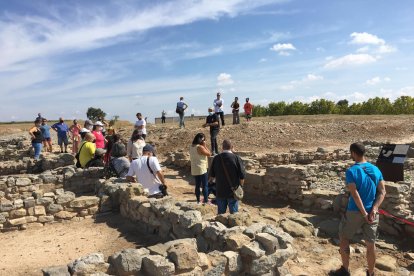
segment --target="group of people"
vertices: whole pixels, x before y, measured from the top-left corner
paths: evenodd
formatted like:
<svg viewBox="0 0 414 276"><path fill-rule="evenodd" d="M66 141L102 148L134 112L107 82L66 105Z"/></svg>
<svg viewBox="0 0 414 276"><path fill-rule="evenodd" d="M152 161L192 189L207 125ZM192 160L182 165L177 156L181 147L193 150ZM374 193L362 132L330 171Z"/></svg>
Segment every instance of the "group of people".
<svg viewBox="0 0 414 276"><path fill-rule="evenodd" d="M110 128L105 136L104 125L101 121L93 122L86 120L83 129L74 121L71 127L66 127L62 117L57 124L48 127L46 118L36 118L35 125L29 132L31 136L36 159L38 159L44 142L49 152L51 148L50 128L58 133L58 144L67 151L67 132L72 133L72 137L79 137L80 146L77 152L81 167L96 166L91 164L96 158L97 152L102 148L101 156L106 152L106 157L99 157L101 167L109 162L117 172L117 176L125 176L128 181L141 183L148 193L149 197L159 198L168 194L167 190L168 186L153 146L145 143L146 133L146 123L141 113L137 113L137 121L133 132L125 147L119 134L116 134L114 129ZM367 249L367 260L368 264L367 275L374 275L374 270L376 258L375 247L379 221L378 211L384 199L386 193L384 180L381 171L374 165L368 162L365 157L365 146L360 143L353 143L350 147L351 158L356 162L346 172L346 186L350 194L348 205L339 227L340 249L342 264L340 268L328 274L336 276L349 275L350 241L358 231L363 233ZM209 114L206 120L205 127L210 127L211 141L211 152L208 148L205 135L198 132L189 148L191 167L191 172L195 180L195 196L198 204L212 204L208 197L212 192L215 196L215 202L218 215L226 212L228 207L230 213L237 213L239 202L235 195L235 191L244 184L245 170L242 160L234 151L234 147L230 140L224 140L222 144L222 151L219 155L216 137L220 126L219 118L220 113L209 107ZM209 167L208 163L208 156L214 156ZM236 110L238 105L232 105ZM187 105L183 105L184 111Z"/></svg>
<svg viewBox="0 0 414 276"><path fill-rule="evenodd" d="M213 102L213 107L211 107L215 114L220 117L221 122L222 127L225 125L224 110L224 101L222 97L220 92L218 92ZM179 127L184 129L185 125L185 112L189 106L184 101L184 97L180 97L180 98L176 105L176 112L179 116ZM240 105L238 97L235 98L231 105L233 117L233 124L240 124L239 110L240 112ZM251 121L252 116L253 112L253 106L250 102L250 98L246 98L246 102L243 106L244 112L245 117L247 122ZM161 114L161 122L165 124L166 117L166 113L164 109Z"/></svg>
<svg viewBox="0 0 414 276"><path fill-rule="evenodd" d="M215 195L215 202L218 208L218 214L224 214L228 208L231 214L238 211L238 200L234 198L233 191L244 184L245 170L243 163L240 157L234 153L234 148L232 144L229 140L224 140L222 146L222 153L215 156L212 161L210 169L208 165L208 157L212 155L207 146L204 133L198 133L194 138L192 143L189 149L191 165L191 173L194 177L195 181L195 193L197 204L212 204L209 200L209 194L212 193ZM203 195L203 201L201 201L201 191Z"/></svg>

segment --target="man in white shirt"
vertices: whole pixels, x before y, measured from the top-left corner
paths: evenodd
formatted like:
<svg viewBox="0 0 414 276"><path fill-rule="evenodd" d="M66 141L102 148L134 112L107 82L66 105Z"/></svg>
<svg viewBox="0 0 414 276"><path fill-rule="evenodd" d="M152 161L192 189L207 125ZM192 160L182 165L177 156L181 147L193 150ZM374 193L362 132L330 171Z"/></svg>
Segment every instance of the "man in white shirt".
<svg viewBox="0 0 414 276"><path fill-rule="evenodd" d="M142 118L142 114L141 113L137 113L136 116L138 120L136 121L135 125L135 129L137 129L139 133L144 139L145 141L147 134L146 125L146 121Z"/></svg>
<svg viewBox="0 0 414 276"><path fill-rule="evenodd" d="M160 198L164 196L163 192L161 191L160 186L164 186L166 192L166 184L165 179L158 160L155 156L154 149L151 145L148 144L143 147L143 156L137 159L133 160L130 166L128 173L126 177L127 181L132 182L138 182L148 191L149 197Z"/></svg>
<svg viewBox="0 0 414 276"><path fill-rule="evenodd" d="M214 107L214 110L217 115L220 116L221 122L223 127L225 125L224 118L224 113L223 109L224 101L221 97L221 93L219 91L217 94L217 98L215 99L213 103Z"/></svg>

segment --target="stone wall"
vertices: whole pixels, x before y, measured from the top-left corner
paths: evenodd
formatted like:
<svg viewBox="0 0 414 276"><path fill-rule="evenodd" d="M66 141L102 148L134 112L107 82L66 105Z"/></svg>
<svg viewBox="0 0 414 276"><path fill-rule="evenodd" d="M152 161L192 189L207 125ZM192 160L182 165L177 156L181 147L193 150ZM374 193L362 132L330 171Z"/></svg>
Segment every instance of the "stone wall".
<svg viewBox="0 0 414 276"><path fill-rule="evenodd" d="M44 171L51 170L62 167L75 164L75 157L71 154L66 154L50 155L48 154L43 156L42 160L36 161L29 157L23 157L17 161L12 160L0 162L0 175L9 175L27 173L39 173Z"/></svg>
<svg viewBox="0 0 414 276"><path fill-rule="evenodd" d="M346 170L353 162L334 162L327 163L304 165L284 165L272 167L265 170L248 172L245 183L245 191L247 197L262 196L269 198L277 198L300 205L310 211L315 209L332 210L337 214L343 213L346 208L348 195L345 192L344 178ZM413 214L414 185L411 181L395 183L386 182L386 190L387 194L381 208L395 216L403 218L414 222ZM403 234L414 236L414 230L413 228L395 220L381 216L381 221L380 230L387 233L397 236ZM407 168L413 163L409 162Z"/></svg>
<svg viewBox="0 0 414 276"><path fill-rule="evenodd" d="M252 222L247 212L241 212L237 214L216 216L212 213L205 212L206 208L202 208L196 204L176 201L170 197L159 199L147 199L141 185L126 183L119 179L115 180L111 179L105 182L101 182L96 189L101 198L101 209L119 208L123 217L137 223L142 231L156 235L166 242L144 248L123 250L112 255L107 259L100 253L96 253L77 259L66 266L43 268L44 275L81 275L97 273L107 273L115 275L178 275L262 275L275 272L277 276L289 274L281 266L296 254L292 246L293 238L282 229L273 225Z"/></svg>
<svg viewBox="0 0 414 276"><path fill-rule="evenodd" d="M15 137L17 138L1 139L0 140L0 161L12 160L17 161L23 158L24 157L29 157L30 155L30 144L27 138L25 137Z"/></svg>
<svg viewBox="0 0 414 276"><path fill-rule="evenodd" d="M74 220L95 214L98 210L100 199L94 195L96 185L101 182L100 178L103 169L93 168L86 170L76 169L72 166L70 166L36 175L30 174L7 176L0 177L0 231L6 231L24 229L34 223L39 223L43 224L57 221L73 219ZM92 196L84 196L89 193ZM76 197L76 195L84 195L80 197Z"/></svg>

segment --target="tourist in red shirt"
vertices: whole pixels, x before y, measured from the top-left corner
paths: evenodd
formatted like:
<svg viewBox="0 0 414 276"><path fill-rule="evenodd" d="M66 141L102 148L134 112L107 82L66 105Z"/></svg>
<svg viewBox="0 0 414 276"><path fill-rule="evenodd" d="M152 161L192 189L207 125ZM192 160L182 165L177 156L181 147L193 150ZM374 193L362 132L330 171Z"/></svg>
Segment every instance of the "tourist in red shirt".
<svg viewBox="0 0 414 276"><path fill-rule="evenodd" d="M249 98L246 98L246 103L244 104L244 108L245 116L247 121L251 121L252 116L253 106L249 101Z"/></svg>
<svg viewBox="0 0 414 276"><path fill-rule="evenodd" d="M98 121L94 124L95 130L91 133L95 136L95 140L96 148L100 148L104 149L105 147L105 140L104 136L102 132L103 127L103 123L102 123L99 121Z"/></svg>

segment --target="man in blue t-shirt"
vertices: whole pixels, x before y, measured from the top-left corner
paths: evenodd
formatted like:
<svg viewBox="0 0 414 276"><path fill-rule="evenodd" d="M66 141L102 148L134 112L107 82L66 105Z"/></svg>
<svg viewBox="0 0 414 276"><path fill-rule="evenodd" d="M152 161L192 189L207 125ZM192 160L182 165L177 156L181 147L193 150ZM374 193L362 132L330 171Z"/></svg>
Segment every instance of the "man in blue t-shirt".
<svg viewBox="0 0 414 276"><path fill-rule="evenodd" d="M50 132L51 127L47 124L47 120L46 118L42 118L42 124L40 128L41 131L43 136L43 143L44 147L47 151L48 152L52 152L52 142Z"/></svg>
<svg viewBox="0 0 414 276"><path fill-rule="evenodd" d="M377 235L377 231L379 220L378 209L385 197L385 185L381 171L377 167L366 161L365 156L365 146L360 143L353 143L350 147L351 157L356 163L346 171L346 185L350 193L350 196L346 212L341 221L339 229L340 245L340 252L342 260L342 266L337 270L329 272L329 275L350 275L349 268L349 257L350 253L349 242L358 230L362 230L367 248L367 260L368 266L367 275L374 275L375 259L376 261L375 250L375 242Z"/></svg>
<svg viewBox="0 0 414 276"><path fill-rule="evenodd" d="M65 153L67 153L67 149L68 141L67 133L69 132L69 128L67 124L65 123L64 122L63 118L59 118L59 122L53 125L52 124L52 129L56 131L58 136L58 143L60 147L61 151L62 154L63 152L63 143L65 146Z"/></svg>

